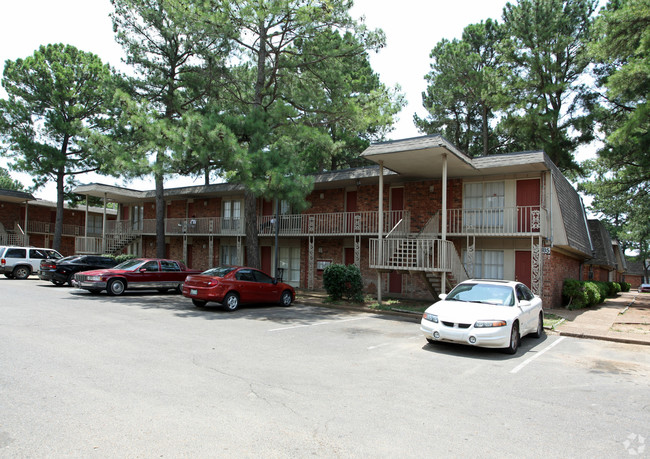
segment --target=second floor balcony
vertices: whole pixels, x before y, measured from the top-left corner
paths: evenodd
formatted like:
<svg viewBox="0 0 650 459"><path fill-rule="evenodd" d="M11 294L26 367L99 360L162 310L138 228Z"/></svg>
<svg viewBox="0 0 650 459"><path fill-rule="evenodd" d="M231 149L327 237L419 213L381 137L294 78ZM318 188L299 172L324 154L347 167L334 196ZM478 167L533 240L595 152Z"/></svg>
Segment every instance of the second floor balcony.
<svg viewBox="0 0 650 459"><path fill-rule="evenodd" d="M547 210L539 206L518 206L514 207L472 209L463 208L448 209L447 213L446 232L448 236L510 236L547 235L548 228ZM436 213L422 230L422 234L438 236L441 234L442 224L440 213Z"/></svg>
<svg viewBox="0 0 650 459"><path fill-rule="evenodd" d="M279 236L330 236L377 235L379 228L379 212L367 212L352 212L280 215L276 222L276 216L259 216L256 220L256 226L259 236L275 236L277 224ZM245 220L241 218L213 217L204 218L166 218L164 222L165 234L171 236L178 235L211 236L245 236ZM153 218L136 221L132 220L107 222L107 235L129 233L145 235L156 235L156 222ZM385 211L383 217L383 233L387 234L393 231L406 231L410 223L410 212L403 211Z"/></svg>

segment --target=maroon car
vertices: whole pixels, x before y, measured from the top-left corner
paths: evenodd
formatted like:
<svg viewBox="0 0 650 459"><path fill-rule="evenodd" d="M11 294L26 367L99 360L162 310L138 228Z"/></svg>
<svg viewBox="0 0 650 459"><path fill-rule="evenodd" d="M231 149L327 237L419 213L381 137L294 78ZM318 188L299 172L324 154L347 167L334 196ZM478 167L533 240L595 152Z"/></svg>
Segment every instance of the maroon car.
<svg viewBox="0 0 650 459"><path fill-rule="evenodd" d="M88 271L75 274L73 281L73 286L95 293L106 290L109 295L121 295L126 289L153 289L164 292L174 288L180 292L184 281L189 274L195 274L201 271L188 269L183 263L174 260L146 258L148 259L131 259L117 265L110 269L104 269Z"/></svg>
<svg viewBox="0 0 650 459"><path fill-rule="evenodd" d="M221 303L226 310L234 312L242 303L278 303L283 306L289 306L295 298L295 292L292 286L277 280L263 272L253 268L245 267L234 267L229 266L212 268L198 275L187 276L182 291L183 296L191 298L195 306L202 307L209 302Z"/></svg>

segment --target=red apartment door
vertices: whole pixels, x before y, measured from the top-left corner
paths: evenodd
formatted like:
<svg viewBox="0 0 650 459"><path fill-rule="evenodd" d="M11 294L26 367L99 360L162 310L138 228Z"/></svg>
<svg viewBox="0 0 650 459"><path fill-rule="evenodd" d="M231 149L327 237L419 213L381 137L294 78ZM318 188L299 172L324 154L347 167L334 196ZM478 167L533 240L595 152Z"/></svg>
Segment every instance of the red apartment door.
<svg viewBox="0 0 650 459"><path fill-rule="evenodd" d="M530 288L532 279L531 270L531 251L515 251L515 280L524 284Z"/></svg>
<svg viewBox="0 0 650 459"><path fill-rule="evenodd" d="M275 278L275 273L272 273L271 269L272 265L271 246L260 246L261 256L261 270L266 273Z"/></svg>
<svg viewBox="0 0 650 459"><path fill-rule="evenodd" d="M517 181L516 191L517 195L516 199L518 223L518 232L529 232L534 231L539 232L538 227L533 231L531 223L533 209L539 211L541 199L540 192L540 179L530 179L528 180L521 180Z"/></svg>
<svg viewBox="0 0 650 459"><path fill-rule="evenodd" d="M345 201L346 212L348 212L346 219L346 231L344 232L350 233L354 232L354 213L358 211L357 202L357 190L346 192L346 203Z"/></svg>
<svg viewBox="0 0 650 459"><path fill-rule="evenodd" d="M354 254L354 248L344 248L344 264L347 265L352 265L355 263Z"/></svg>

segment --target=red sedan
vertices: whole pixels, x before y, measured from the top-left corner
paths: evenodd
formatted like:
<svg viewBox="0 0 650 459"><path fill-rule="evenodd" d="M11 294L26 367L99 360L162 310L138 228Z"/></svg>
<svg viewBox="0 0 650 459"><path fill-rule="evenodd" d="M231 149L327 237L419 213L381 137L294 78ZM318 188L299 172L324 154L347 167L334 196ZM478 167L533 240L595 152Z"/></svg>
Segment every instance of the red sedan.
<svg viewBox="0 0 650 459"><path fill-rule="evenodd" d="M278 303L283 306L289 306L295 298L295 292L292 286L277 280L257 269L245 267L215 267L197 275L188 276L184 283L182 292L183 296L191 298L195 306L202 307L209 302L221 303L226 310L234 312L242 303Z"/></svg>
<svg viewBox="0 0 650 459"><path fill-rule="evenodd" d="M121 295L126 289L153 289L163 292L172 289L181 290L183 283L188 275L201 272L197 270L190 270L182 263L174 260L158 259L131 259L117 265L113 268L87 271L75 274L72 282L75 287L88 290L92 293L98 293L102 290L106 290L109 295Z"/></svg>

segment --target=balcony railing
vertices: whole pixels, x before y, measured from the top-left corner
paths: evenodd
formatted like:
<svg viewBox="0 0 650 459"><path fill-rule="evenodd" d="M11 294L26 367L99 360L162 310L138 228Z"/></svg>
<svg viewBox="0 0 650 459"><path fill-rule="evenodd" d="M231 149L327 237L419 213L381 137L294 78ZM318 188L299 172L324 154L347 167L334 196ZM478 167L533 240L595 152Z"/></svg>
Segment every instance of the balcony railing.
<svg viewBox="0 0 650 459"><path fill-rule="evenodd" d="M537 206L519 206L508 208L460 209L448 209L447 218L447 234L454 236L475 235L494 236L520 235L544 235L547 227L546 210ZM436 236L441 233L442 220L437 212L429 221L422 231L422 235L431 235Z"/></svg>
<svg viewBox="0 0 650 459"><path fill-rule="evenodd" d="M414 238L410 239L398 238L370 239L370 254L369 267L373 269L401 270L410 271L453 271L454 253L455 248L452 242L439 239L432 239Z"/></svg>
<svg viewBox="0 0 650 459"><path fill-rule="evenodd" d="M278 223L280 236L335 235L377 235L379 226L379 212L342 212L340 213L302 214L281 215ZM165 234L170 236L177 235L196 235L245 236L245 223L244 218L210 217L208 218L165 218ZM107 234L118 234L128 233L152 235L156 233L156 222L153 218L140 221L107 221ZM410 224L410 215L408 211L384 211L383 234L387 234L399 224L398 229L408 228ZM262 216L257 218L258 235L263 236L270 236L275 235L276 220L274 216Z"/></svg>
<svg viewBox="0 0 650 459"><path fill-rule="evenodd" d="M55 230L55 223L39 221L30 221L27 222L27 229L28 233L47 234L54 234ZM63 224L62 229L62 236L83 236L86 230L84 226L68 224ZM89 234L93 234L92 230L89 230Z"/></svg>

